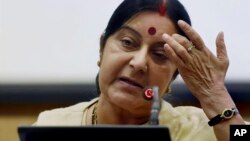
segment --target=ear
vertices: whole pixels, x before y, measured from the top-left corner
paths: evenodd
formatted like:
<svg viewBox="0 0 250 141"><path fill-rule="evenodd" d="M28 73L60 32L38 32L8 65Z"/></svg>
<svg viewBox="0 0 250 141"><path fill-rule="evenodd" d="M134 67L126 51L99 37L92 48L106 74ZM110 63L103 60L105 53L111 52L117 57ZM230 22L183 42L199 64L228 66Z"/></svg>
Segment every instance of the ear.
<svg viewBox="0 0 250 141"><path fill-rule="evenodd" d="M98 68L99 66L100 68L102 61L102 52L100 52L99 57L99 61L97 61Z"/></svg>
<svg viewBox="0 0 250 141"><path fill-rule="evenodd" d="M105 44L105 33L103 33L100 38L100 43L99 56L98 66L100 67L102 61L102 57Z"/></svg>
<svg viewBox="0 0 250 141"><path fill-rule="evenodd" d="M100 47L99 51L100 55L100 57L102 53L105 45L105 33L103 33L100 38Z"/></svg>

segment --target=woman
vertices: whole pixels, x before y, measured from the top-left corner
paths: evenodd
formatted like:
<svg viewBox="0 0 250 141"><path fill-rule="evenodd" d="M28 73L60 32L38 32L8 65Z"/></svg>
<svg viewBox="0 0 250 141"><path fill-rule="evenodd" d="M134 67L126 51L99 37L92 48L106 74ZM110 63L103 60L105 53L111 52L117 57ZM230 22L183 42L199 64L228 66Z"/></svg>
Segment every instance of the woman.
<svg viewBox="0 0 250 141"><path fill-rule="evenodd" d="M175 0L124 0L114 12L101 38L100 49L100 60L98 64L100 69L97 79L97 85L100 93L99 97L89 102L84 102L70 107L43 112L39 116L36 125L81 125L104 124L132 124L139 125L148 124L152 102L144 98L143 95L146 89L155 86L159 87L159 94L162 98L169 90L170 85L179 73L192 93L200 102L202 109L184 106L178 107L173 107L165 101L161 100L161 110L159 116L159 124L170 127L171 137L174 140L229 140L229 124L245 124L226 88L224 82L226 73L229 63L224 41L223 32L219 33L216 40L217 56L212 54L196 31L192 28L188 13L179 1ZM226 114L223 120L220 114Z"/></svg>

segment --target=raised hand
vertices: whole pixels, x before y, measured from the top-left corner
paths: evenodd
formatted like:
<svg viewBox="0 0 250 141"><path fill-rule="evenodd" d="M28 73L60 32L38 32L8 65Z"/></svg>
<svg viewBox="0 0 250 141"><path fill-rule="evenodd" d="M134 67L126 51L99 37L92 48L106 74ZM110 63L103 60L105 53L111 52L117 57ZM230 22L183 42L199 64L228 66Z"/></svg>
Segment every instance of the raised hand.
<svg viewBox="0 0 250 141"><path fill-rule="evenodd" d="M164 33L163 38L166 42L165 46L165 50L170 59L174 61L178 68L180 74L188 87L194 96L196 96L200 101L204 98L213 94L225 94L220 91L226 91L224 84L226 74L229 64L226 48L224 41L224 36L222 32L219 33L216 40L217 56L214 55L206 46L199 34L189 25L183 21L179 21L178 24L181 29L182 29L189 39L185 37L178 34L174 34L170 36Z"/></svg>

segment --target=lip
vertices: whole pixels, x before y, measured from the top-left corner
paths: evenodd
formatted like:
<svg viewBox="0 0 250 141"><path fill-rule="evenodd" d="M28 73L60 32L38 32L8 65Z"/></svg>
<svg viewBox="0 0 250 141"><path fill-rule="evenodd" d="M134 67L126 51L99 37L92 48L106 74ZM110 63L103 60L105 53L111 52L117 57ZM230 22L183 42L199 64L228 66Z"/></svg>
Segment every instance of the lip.
<svg viewBox="0 0 250 141"><path fill-rule="evenodd" d="M138 87L136 88L144 89L143 83L142 85L140 82L139 82L135 80L128 77L123 77L125 76L121 77L118 79L118 80L128 84L129 85L133 87Z"/></svg>

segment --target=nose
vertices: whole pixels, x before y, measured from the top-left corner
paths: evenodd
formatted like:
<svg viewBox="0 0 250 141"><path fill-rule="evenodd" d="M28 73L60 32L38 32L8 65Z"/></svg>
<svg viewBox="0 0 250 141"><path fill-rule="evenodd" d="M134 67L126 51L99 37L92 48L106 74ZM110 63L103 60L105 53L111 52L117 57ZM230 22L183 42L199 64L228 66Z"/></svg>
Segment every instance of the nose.
<svg viewBox="0 0 250 141"><path fill-rule="evenodd" d="M142 49L140 50L139 50L133 54L133 56L130 61L129 64L133 69L136 72L147 72L148 70L148 60L147 51L146 49Z"/></svg>

